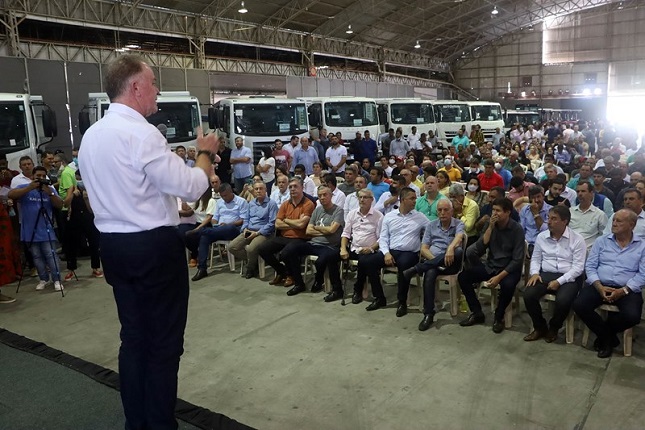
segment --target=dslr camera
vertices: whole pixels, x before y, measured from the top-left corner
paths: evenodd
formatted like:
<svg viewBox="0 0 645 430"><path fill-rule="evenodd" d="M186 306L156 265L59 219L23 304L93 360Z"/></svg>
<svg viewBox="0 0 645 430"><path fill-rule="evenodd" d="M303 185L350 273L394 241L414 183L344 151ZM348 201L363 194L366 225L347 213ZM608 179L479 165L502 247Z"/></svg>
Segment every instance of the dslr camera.
<svg viewBox="0 0 645 430"><path fill-rule="evenodd" d="M37 182L42 186L48 186L52 185L52 183L50 179L46 178L42 179L36 179L36 183Z"/></svg>

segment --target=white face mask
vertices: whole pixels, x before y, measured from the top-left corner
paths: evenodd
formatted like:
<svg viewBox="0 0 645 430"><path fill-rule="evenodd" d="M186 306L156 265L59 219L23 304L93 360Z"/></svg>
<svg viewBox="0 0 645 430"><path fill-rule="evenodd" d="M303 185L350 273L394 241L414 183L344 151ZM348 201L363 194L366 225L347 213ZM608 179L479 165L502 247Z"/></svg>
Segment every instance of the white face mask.
<svg viewBox="0 0 645 430"><path fill-rule="evenodd" d="M467 187L470 192L476 192L478 187L476 184L468 184Z"/></svg>
<svg viewBox="0 0 645 430"><path fill-rule="evenodd" d="M494 166L495 170L500 170L502 167L503 166L499 163L495 163Z"/></svg>

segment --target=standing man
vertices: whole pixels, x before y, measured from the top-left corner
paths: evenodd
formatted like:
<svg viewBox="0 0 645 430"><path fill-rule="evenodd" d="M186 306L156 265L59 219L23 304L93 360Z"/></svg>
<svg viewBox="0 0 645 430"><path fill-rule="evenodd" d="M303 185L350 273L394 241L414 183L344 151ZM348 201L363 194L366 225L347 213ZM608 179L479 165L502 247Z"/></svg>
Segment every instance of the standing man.
<svg viewBox="0 0 645 430"><path fill-rule="evenodd" d="M546 342L550 343L556 340L558 333L569 313L580 288L584 266L586 255L586 246L583 237L568 226L570 218L570 212L568 208L560 205L552 207L549 212L548 221L548 231L541 232L537 237L530 265L530 278L527 283L524 295L524 302L533 324L534 330L528 335L524 337L524 341L534 341L544 337ZM553 316L548 325L542 314L540 299L547 294L554 294L556 298Z"/></svg>
<svg viewBox="0 0 645 430"><path fill-rule="evenodd" d="M408 142L402 137L402 133L401 128L397 129L395 134L395 138L390 144L390 155L393 156L406 158L407 153L410 149Z"/></svg>
<svg viewBox="0 0 645 430"><path fill-rule="evenodd" d="M480 238L466 250L466 258L470 264L470 268L461 272L458 278L459 285L466 299L471 312L468 318L459 323L463 327L485 323L485 318L481 304L475 291L473 284L486 281L491 289L499 285L499 301L494 313L493 331L500 334L504 329L504 316L506 308L512 301L516 286L521 277L522 267L524 259L524 234L521 226L511 218L512 203L509 199L501 197L492 202L492 215ZM484 262L480 259L488 249L488 253Z"/></svg>
<svg viewBox="0 0 645 430"><path fill-rule="evenodd" d="M180 357L183 352L183 337L187 316L189 291L188 272L183 241L177 233L179 221L177 198L196 202L208 187L208 177L213 171L212 162L219 144L214 133L204 137L199 130L197 142L199 149L195 168L190 168L171 152L164 138L155 127L146 121L145 117L157 111L156 97L159 92L152 69L136 55L121 55L108 68L105 79L106 92L112 101L106 115L88 129L83 138L79 158L84 170L83 178L95 216L95 223L101 234L101 251L106 279L113 288L121 326L121 346L119 354L119 369L122 401L126 418L126 427L131 429L154 428L177 429L174 413L177 394L177 377Z"/></svg>
<svg viewBox="0 0 645 430"><path fill-rule="evenodd" d="M346 146L341 145L339 140L336 136L332 135L331 140L330 138L331 147L327 149L325 156L327 165L335 175L342 175L346 169L347 151Z"/></svg>
<svg viewBox="0 0 645 430"><path fill-rule="evenodd" d="M620 344L616 334L640 323L643 303L641 291L645 283L645 241L633 232L637 217L633 211L624 209L616 212L612 223L611 234L605 235L596 240L590 252L585 265L587 287L583 287L573 305L574 311L597 337L594 346L599 358L611 357L613 349ZM606 321L594 310L605 303L617 306L620 312L610 312Z"/></svg>
<svg viewBox="0 0 645 430"><path fill-rule="evenodd" d="M242 192L247 181L251 179L253 174L253 157L251 149L243 145L243 140L240 136L235 139L235 146L236 148L231 151L230 162L233 167L233 177L235 192L238 194Z"/></svg>
<svg viewBox="0 0 645 430"><path fill-rule="evenodd" d="M303 165L305 169L305 175L308 176L313 174L313 163L319 161L318 153L315 148L310 147L310 143L308 137L301 137L300 142L301 148L295 151L293 160L294 170L295 174L295 166Z"/></svg>

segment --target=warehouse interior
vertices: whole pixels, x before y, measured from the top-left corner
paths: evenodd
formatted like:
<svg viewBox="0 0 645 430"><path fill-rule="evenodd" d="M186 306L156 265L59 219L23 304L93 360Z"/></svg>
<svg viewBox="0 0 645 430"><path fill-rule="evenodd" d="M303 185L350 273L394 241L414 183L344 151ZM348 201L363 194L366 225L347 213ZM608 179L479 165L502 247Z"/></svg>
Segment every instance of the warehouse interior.
<svg viewBox="0 0 645 430"><path fill-rule="evenodd" d="M0 5L0 92L38 94L56 113L58 134L46 147L68 153L81 144L78 115L88 103L88 93L104 91L105 66L124 52L140 54L152 67L161 91L187 91L199 99L204 119L212 102L234 95L272 95L280 97L354 96L376 98L414 98L497 101L506 109L527 106L582 110L582 119L615 121L645 132L641 115L645 92L645 3L639 0L267 0L44 0L38 1L4 0ZM421 314L413 308L405 318L395 318L396 305L367 314L363 305L324 304L321 293L287 297L283 288L268 285L272 272L263 280L246 280L221 261L212 276L191 286L188 325L179 376L179 398L256 429L546 429L642 429L644 404L645 366L642 327L636 327L633 355L601 360L582 343L583 325L577 324L573 343L522 342L532 327L525 310L515 316L512 328L497 336L488 324L465 329L448 313L448 291L440 297L443 306L431 331L416 330ZM14 306L0 307L0 327L112 371L118 371L119 323L111 289L104 279L90 279L89 260L82 260L78 279L64 293L34 291L35 281L27 279L18 294L4 287L19 299ZM98 412L88 408L86 420L69 421L65 414L22 410L23 405L0 398L0 428L25 429L107 428L123 427L122 409ZM5 388L21 390L30 373L23 368L24 380L5 379ZM386 277L388 303L396 303L395 276ZM12 361L0 374L19 370ZM182 421L181 428L208 428ZM113 413L114 421L91 422ZM67 396L68 408L74 408L74 396Z"/></svg>

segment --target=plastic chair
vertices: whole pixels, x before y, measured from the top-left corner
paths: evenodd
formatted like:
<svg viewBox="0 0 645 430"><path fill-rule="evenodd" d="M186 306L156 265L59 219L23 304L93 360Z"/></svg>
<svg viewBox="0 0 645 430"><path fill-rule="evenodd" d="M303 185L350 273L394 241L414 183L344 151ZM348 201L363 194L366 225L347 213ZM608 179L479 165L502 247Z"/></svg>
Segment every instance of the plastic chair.
<svg viewBox="0 0 645 430"><path fill-rule="evenodd" d="M223 262L224 258L222 251L222 245L226 250L230 241L220 240L221 241L216 241L211 244L210 251L210 262L209 269L212 269L214 265L214 258L216 254L215 252L216 250ZM227 251L228 263L229 267L232 272L235 272L235 256L231 253Z"/></svg>
<svg viewBox="0 0 645 430"><path fill-rule="evenodd" d="M315 267L313 263L317 261L318 257L314 255L307 255L304 261L304 270L303 277L307 277L310 271L313 273L313 269L312 266ZM331 282L330 281L329 274L327 269L325 269L324 276L324 291L329 294L332 290Z"/></svg>
<svg viewBox="0 0 645 430"><path fill-rule="evenodd" d="M572 344L574 340L575 322L574 313L571 309L565 321L565 336L567 344ZM555 302L556 296L552 294L547 294L541 298L548 302ZM534 328L531 323L531 326L529 332L530 334Z"/></svg>
<svg viewBox="0 0 645 430"><path fill-rule="evenodd" d="M466 248L468 237L464 233L462 243L462 250L463 250L460 269L456 274L448 275L441 275L437 276L435 284L435 298L439 296L441 282L447 283L449 287L450 297L450 313L453 318L459 314L459 300L461 295L458 280L459 275L463 269L465 260Z"/></svg>
<svg viewBox="0 0 645 430"><path fill-rule="evenodd" d="M630 357L632 354L633 328L629 328L623 332L623 350L625 357ZM598 312L606 319L609 312L621 312L617 306L604 304L599 307L595 310ZM585 325L583 333L582 342L582 346L585 347L587 345L590 332L589 328Z"/></svg>

